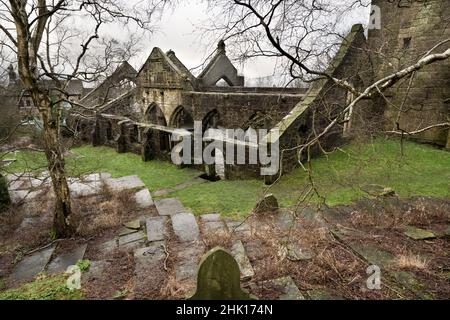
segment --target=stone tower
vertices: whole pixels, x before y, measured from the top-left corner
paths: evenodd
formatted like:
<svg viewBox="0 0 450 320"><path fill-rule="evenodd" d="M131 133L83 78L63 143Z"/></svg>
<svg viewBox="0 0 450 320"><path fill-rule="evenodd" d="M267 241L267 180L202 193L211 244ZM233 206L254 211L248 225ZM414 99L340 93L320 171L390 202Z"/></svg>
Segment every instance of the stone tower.
<svg viewBox="0 0 450 320"><path fill-rule="evenodd" d="M400 69L416 62L431 49L444 40L450 38L450 5L449 0L373 0L373 13L379 13L378 29L370 29L368 40L372 52L375 77L379 79ZM401 128L410 131L416 130L433 124L445 122L450 114L450 59L427 66L416 73L413 79L405 79L387 92L387 97L391 102L385 106L386 129L391 130L395 128L395 123L398 119ZM430 130L416 137L420 140L433 143L450 148L450 132L447 128ZM433 52L437 53L445 51L450 46L448 42L436 48ZM407 111L398 118L398 108Z"/></svg>

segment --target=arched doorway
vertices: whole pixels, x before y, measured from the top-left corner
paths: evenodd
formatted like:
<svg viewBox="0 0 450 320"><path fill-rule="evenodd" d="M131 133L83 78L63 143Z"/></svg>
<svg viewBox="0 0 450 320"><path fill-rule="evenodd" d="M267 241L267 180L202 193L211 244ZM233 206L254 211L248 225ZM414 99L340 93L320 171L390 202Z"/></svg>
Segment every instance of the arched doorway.
<svg viewBox="0 0 450 320"><path fill-rule="evenodd" d="M194 122L193 118L189 112L182 106L179 106L174 112L171 117L170 122L170 126L172 127L185 129L191 131L193 131L194 127Z"/></svg>
<svg viewBox="0 0 450 320"><path fill-rule="evenodd" d="M147 144L153 142L159 145L153 149L158 149L162 152L170 152L170 138L168 133L164 131L158 130L146 130L143 135L143 139ZM159 106L155 103L152 103L147 109L145 113L144 118L145 122L165 127L167 127L167 123L163 112ZM143 145L143 149L147 148ZM151 137L147 137L148 134Z"/></svg>
<svg viewBox="0 0 450 320"><path fill-rule="evenodd" d="M167 125L164 114L160 107L155 103L152 103L147 109L144 116L144 120L149 123L158 125L167 126Z"/></svg>
<svg viewBox="0 0 450 320"><path fill-rule="evenodd" d="M215 109L206 114L202 121L202 130L203 134L209 129L217 129L220 125L220 117L218 111Z"/></svg>

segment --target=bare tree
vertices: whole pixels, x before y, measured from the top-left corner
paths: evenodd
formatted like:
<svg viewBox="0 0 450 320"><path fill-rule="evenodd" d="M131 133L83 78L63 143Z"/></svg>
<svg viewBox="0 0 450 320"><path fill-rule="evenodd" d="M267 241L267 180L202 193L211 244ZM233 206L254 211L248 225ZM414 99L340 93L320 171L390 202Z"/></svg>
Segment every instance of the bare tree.
<svg viewBox="0 0 450 320"><path fill-rule="evenodd" d="M309 83L313 84L322 80L330 81L334 85L346 90L352 98L335 113L329 112L325 123L318 127L311 123L312 132L300 142L295 143L289 150L282 150L282 154L286 152L296 152L298 161L311 178L310 151L314 147L327 154L320 143L336 126L345 124L348 120L347 115L361 103L368 100L380 99L390 103L384 93L402 81L412 79L415 73L426 66L450 58L449 38L435 44L414 61L378 79L373 79L362 87L357 86L346 78L337 76L331 72L327 67L339 48L350 26L345 24L346 19L356 8L368 8L371 4L371 0L345 0L341 1L321 0L278 0L274 1L254 0L220 0L218 1L209 1L209 11L216 14L204 27L203 36L229 40L230 51L235 53L236 58L243 60L258 57L275 58L283 61L286 72L289 76L288 86L293 82ZM397 124L397 128L389 132L402 135L412 135L436 128L449 128L450 124L449 120L407 132ZM310 178L310 187L307 195L315 190L314 181ZM380 52L374 51L369 54L378 54L380 58L386 59ZM401 106L397 109L400 115L406 109ZM328 106L324 105L325 113ZM301 162L306 161L307 165Z"/></svg>
<svg viewBox="0 0 450 320"><path fill-rule="evenodd" d="M2 44L2 49L7 47L17 56L19 76L23 90L29 93L43 123L43 139L45 152L56 200L54 219L54 230L58 237L70 236L76 230L71 222L71 200L66 175L63 147L61 143L61 116L65 104L70 103L67 89L70 82L75 79L86 81L95 81L99 74L108 70L116 62L119 56L122 60L127 54L126 47L112 37L108 37L107 28L120 28L131 31L138 29L148 31L152 29L152 20L165 5L166 0L158 0L142 2L132 1L133 2L106 0L93 1L71 0L11 0L0 2L0 30L5 36L5 40ZM42 84L43 79L53 81L51 90ZM99 50L104 50L103 56L98 54ZM137 41L133 37L128 43Z"/></svg>

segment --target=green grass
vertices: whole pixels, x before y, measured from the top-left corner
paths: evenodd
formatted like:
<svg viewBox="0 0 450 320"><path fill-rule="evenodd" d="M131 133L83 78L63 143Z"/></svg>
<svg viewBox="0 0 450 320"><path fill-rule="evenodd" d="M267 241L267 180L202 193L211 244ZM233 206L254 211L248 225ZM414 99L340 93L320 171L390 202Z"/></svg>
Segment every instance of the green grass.
<svg viewBox="0 0 450 320"><path fill-rule="evenodd" d="M399 140L378 140L370 144L353 144L343 148L344 152L338 151L327 157L318 157L312 161L313 178L320 195L325 197L328 205L348 204L365 196L360 188L368 184L377 184L393 188L399 196L406 197L421 195L441 198L450 196L450 152L407 141L404 145L404 153L402 157ZM71 150L83 158L69 158L67 161L69 173L109 172L115 176L138 175L152 191L173 186L191 179L199 174L196 170L180 169L169 163L157 161L142 162L139 156L131 154L118 154L113 150L105 147L95 148L87 146ZM216 212L231 216L247 215L267 187L261 180L244 180L242 181L223 181L196 185L170 194L165 197L177 197L197 214ZM270 191L279 199L281 206L288 206L296 204L303 191L308 185L308 175L299 168L284 176ZM45 163L44 158L34 153L22 153L18 155L19 161L9 167L18 172L33 163L35 168ZM309 201L319 201L316 196Z"/></svg>
<svg viewBox="0 0 450 320"><path fill-rule="evenodd" d="M379 140L372 144L354 144L343 148L344 152L338 151L327 157L323 156L312 160L313 180L321 196L325 197L327 205L349 204L367 195L359 188L369 184L377 184L393 188L399 196L406 197L421 195L441 198L450 196L450 153L429 146L408 142L404 144L404 155L402 156L399 142L394 140ZM178 191L170 195L180 198L185 205L191 208L198 214L217 211L227 215L245 215L252 209L255 203L267 187L259 180L247 180L245 181L223 181L212 184L205 184ZM269 190L279 199L281 206L288 206L296 204L303 191L308 184L308 175L300 167L286 175ZM317 202L319 197L313 197L310 201Z"/></svg>
<svg viewBox="0 0 450 320"><path fill-rule="evenodd" d="M79 300L84 299L80 290L69 290L66 286L67 275L59 275L50 277L42 278L26 284L16 289L12 289L0 292L0 300Z"/></svg>
<svg viewBox="0 0 450 320"><path fill-rule="evenodd" d="M70 150L77 156L66 158L67 170L69 175L76 176L97 172L109 172L115 177L134 175L138 175L151 191L172 187L191 179L199 175L198 171L190 169L180 169L174 165L168 162L158 161L143 162L140 156L131 153L119 154L112 148L102 147L94 148L90 146L84 146ZM44 153L28 152L21 152L17 154L17 161L7 169L11 172L34 171L44 171L47 167Z"/></svg>

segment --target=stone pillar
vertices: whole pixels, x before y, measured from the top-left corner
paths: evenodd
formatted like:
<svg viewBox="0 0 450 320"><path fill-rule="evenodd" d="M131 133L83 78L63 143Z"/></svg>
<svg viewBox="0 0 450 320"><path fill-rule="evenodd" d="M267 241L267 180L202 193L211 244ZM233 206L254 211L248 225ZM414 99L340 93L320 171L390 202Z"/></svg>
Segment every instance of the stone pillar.
<svg viewBox="0 0 450 320"><path fill-rule="evenodd" d="M95 122L92 129L91 134L91 139L93 147L96 147L101 145L100 132L100 123L98 118L96 116Z"/></svg>
<svg viewBox="0 0 450 320"><path fill-rule="evenodd" d="M11 201L8 189L8 184L6 179L0 172L0 213L4 211L8 208L11 203Z"/></svg>
<svg viewBox="0 0 450 320"><path fill-rule="evenodd" d="M123 153L127 152L127 151L124 126L123 124L119 124L119 135L117 136L115 140L116 144L116 151L119 153Z"/></svg>
<svg viewBox="0 0 450 320"><path fill-rule="evenodd" d="M150 129L147 129L142 132L141 143L141 155L142 161L146 162L149 161L153 160L155 157L155 155L152 144L155 142L152 139L152 137Z"/></svg>

